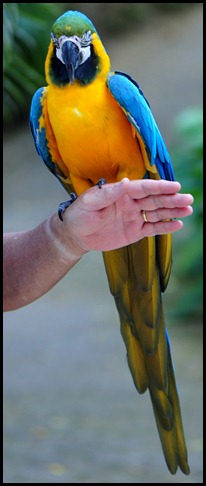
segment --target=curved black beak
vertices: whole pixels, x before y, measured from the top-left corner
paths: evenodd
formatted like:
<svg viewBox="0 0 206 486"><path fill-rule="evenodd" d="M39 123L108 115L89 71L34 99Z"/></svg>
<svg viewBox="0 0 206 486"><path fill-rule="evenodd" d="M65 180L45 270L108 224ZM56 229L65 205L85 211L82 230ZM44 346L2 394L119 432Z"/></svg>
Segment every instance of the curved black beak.
<svg viewBox="0 0 206 486"><path fill-rule="evenodd" d="M69 79L72 84L74 83L75 77L75 71L78 67L81 62L82 58L82 56L78 46L73 42L68 40L62 45L62 56L63 62L64 62L67 69Z"/></svg>

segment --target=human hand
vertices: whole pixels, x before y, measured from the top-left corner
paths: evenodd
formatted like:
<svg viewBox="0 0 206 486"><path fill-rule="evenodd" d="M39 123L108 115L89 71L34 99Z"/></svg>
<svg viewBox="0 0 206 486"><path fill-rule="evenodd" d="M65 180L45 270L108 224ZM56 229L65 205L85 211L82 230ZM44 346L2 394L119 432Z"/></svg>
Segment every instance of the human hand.
<svg viewBox="0 0 206 486"><path fill-rule="evenodd" d="M147 179L131 181L125 177L121 182L103 185L100 190L98 186L93 187L78 197L64 213L64 225L69 228L69 234L73 241L74 246L78 247L82 253L92 250L107 251L128 245L148 236L153 236L159 234L173 233L179 230L184 226L181 220L172 218L183 218L192 214L193 210L191 206L194 200L193 196L189 194L179 194L181 186L179 182L160 180L151 180ZM147 222L145 222L143 215L143 211L145 211Z"/></svg>

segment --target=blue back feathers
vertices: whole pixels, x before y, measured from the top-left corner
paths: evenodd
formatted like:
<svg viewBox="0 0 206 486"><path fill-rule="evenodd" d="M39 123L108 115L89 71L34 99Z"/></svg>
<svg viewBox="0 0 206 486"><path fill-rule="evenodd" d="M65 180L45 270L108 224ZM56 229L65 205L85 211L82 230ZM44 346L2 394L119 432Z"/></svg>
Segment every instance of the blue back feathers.
<svg viewBox="0 0 206 486"><path fill-rule="evenodd" d="M107 80L108 86L112 94L118 103L123 109L128 119L133 125L145 143L151 165L155 164L162 179L174 180L174 173L170 157L163 139L157 125L150 108L150 106L143 93L137 83L127 74L116 71L114 73L110 73Z"/></svg>

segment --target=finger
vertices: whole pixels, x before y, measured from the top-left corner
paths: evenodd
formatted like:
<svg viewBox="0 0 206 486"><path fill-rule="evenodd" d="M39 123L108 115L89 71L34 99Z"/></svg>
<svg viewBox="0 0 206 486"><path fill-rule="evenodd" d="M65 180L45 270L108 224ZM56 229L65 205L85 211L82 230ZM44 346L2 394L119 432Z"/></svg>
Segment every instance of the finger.
<svg viewBox="0 0 206 486"><path fill-rule="evenodd" d="M171 221L159 221L155 223L145 223L144 226L144 236L152 236L177 232L177 231L181 230L183 226L183 222L180 220L173 220Z"/></svg>
<svg viewBox="0 0 206 486"><path fill-rule="evenodd" d="M91 211L102 209L107 207L113 204L121 198L127 193L127 187L130 181L126 179L116 183L112 183L106 184L100 187L96 186L89 189L83 194L80 196L79 201L80 205L86 207L83 209Z"/></svg>
<svg viewBox="0 0 206 486"><path fill-rule="evenodd" d="M178 218L183 218L189 216L193 213L193 209L190 205L186 207L180 208L173 208L171 209L163 208L153 211L145 211L145 215L147 222L151 223L155 223L162 220Z"/></svg>
<svg viewBox="0 0 206 486"><path fill-rule="evenodd" d="M138 207L148 211L160 209L158 208L182 208L190 205L193 204L194 200L193 196L190 194L184 194L176 193L178 194L165 195L149 196L144 198L137 202Z"/></svg>
<svg viewBox="0 0 206 486"><path fill-rule="evenodd" d="M156 180L144 179L140 179L142 180L137 180L129 181L128 188L128 194L133 198L141 199L146 197L144 196L152 196L164 194L172 194L176 193L180 191L181 187L180 183L178 181ZM122 183L125 180L123 179Z"/></svg>
<svg viewBox="0 0 206 486"><path fill-rule="evenodd" d="M156 180L151 180L147 179L141 180L134 180L132 181L127 178L123 178L120 182L106 184L101 187L101 193L97 190L100 188L96 186L90 189L85 193L86 199L87 204L91 205L91 210L95 204L97 210L108 206L113 203L114 203L124 195L127 194L132 198L138 200L144 198L147 196L151 198L154 196L165 194L173 194L177 192L181 189L180 183L176 181ZM89 198L86 196L89 195ZM160 202L160 206L162 205Z"/></svg>

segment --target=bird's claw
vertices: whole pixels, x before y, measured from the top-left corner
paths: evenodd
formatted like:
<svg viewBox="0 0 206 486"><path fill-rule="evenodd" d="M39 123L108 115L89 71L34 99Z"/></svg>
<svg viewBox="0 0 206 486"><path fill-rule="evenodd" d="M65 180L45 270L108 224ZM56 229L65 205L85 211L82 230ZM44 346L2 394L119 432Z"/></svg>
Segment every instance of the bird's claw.
<svg viewBox="0 0 206 486"><path fill-rule="evenodd" d="M70 195L71 199L67 201L63 202L59 204L58 213L59 218L62 222L63 220L63 214L68 207L77 199L77 197L75 193L71 193Z"/></svg>
<svg viewBox="0 0 206 486"><path fill-rule="evenodd" d="M100 189L102 188L102 186L106 184L106 180L104 178L100 178L100 179L97 184Z"/></svg>

